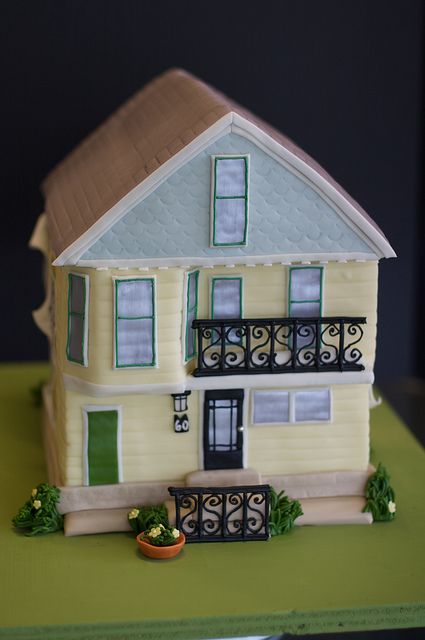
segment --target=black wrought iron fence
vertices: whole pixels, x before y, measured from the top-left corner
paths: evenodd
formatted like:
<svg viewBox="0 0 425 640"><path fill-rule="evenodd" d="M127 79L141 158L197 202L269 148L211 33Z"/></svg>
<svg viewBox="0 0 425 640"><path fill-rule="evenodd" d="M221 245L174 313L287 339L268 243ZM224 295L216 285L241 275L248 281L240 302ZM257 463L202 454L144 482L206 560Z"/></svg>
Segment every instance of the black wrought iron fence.
<svg viewBox="0 0 425 640"><path fill-rule="evenodd" d="M298 372L319 371L359 371L364 369L361 359L363 355L358 345L363 337L364 331L362 325L366 324L366 317L322 317L308 318L293 317L269 319L199 319L193 321L192 326L197 332L197 368L193 371L193 376Z"/></svg>
<svg viewBox="0 0 425 640"><path fill-rule="evenodd" d="M169 487L169 494L175 498L176 522L176 527L185 534L187 542L205 542L267 540L269 536L269 501L270 485L254 485L252 486L213 487Z"/></svg>

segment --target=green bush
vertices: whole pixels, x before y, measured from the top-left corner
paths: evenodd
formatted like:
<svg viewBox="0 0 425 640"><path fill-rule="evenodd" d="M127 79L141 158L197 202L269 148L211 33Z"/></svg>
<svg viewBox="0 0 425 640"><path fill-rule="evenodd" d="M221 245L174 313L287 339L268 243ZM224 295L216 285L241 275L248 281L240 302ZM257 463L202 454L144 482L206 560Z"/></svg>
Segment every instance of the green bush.
<svg viewBox="0 0 425 640"><path fill-rule="evenodd" d="M32 490L30 499L25 503L16 516L12 519L12 523L16 528L25 529L28 536L43 534L57 531L63 529L63 516L58 513L56 506L60 497L60 489L47 483L42 483Z"/></svg>
<svg viewBox="0 0 425 640"><path fill-rule="evenodd" d="M394 491L390 485L390 477L383 465L379 463L378 467L374 474L369 479L366 486L366 505L363 511L371 513L374 521L389 521L395 519L396 508Z"/></svg>
<svg viewBox="0 0 425 640"><path fill-rule="evenodd" d="M270 503L269 526L271 536L280 535L284 534L290 531L293 527L296 519L303 514L299 500L291 500L282 490L279 494L271 487L270 498Z"/></svg>
<svg viewBox="0 0 425 640"><path fill-rule="evenodd" d="M161 524L167 526L169 525L168 516L168 512L164 503L159 505L147 506L141 506L132 509L128 514L128 519L131 527L137 535L143 531L145 531Z"/></svg>

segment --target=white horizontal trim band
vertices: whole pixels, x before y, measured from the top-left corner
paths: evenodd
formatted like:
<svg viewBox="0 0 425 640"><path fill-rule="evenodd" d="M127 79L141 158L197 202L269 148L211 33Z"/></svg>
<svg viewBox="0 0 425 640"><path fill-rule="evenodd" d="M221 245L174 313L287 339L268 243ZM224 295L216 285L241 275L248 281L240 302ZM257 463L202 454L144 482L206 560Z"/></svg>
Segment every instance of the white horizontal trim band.
<svg viewBox="0 0 425 640"><path fill-rule="evenodd" d="M199 377L188 376L174 383L145 384L133 385L103 385L89 382L68 374L63 374L64 385L66 390L80 393L94 397L106 397L139 394L146 394L165 395L173 393L182 393L187 390L242 388L248 389L253 388L283 388L320 387L339 384L351 385L356 384L374 384L374 371L366 370L359 372L325 372L318 374L314 372L310 373L246 375L215 376Z"/></svg>
<svg viewBox="0 0 425 640"><path fill-rule="evenodd" d="M230 267L228 260L232 259L232 268L236 265L258 265L269 266L273 264L281 264L283 261L288 264L310 262L335 262L377 261L377 257L373 254L355 252L350 254L334 253L292 254L285 254L250 256L221 256L216 258L196 257L170 258L128 259L79 260L76 266L94 268L140 268L144 266L145 268L180 267L190 268L196 266L204 268L212 268L216 266Z"/></svg>

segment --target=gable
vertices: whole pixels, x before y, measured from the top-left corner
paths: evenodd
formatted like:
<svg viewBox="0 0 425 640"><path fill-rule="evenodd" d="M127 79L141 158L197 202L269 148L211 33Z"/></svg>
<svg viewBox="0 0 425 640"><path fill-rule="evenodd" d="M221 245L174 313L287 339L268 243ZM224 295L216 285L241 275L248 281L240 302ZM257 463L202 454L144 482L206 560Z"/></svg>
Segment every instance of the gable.
<svg viewBox="0 0 425 640"><path fill-rule="evenodd" d="M135 206L98 239L81 257L80 261L119 260L139 260L191 258L202 260L233 257L298 256L300 260L315 256L334 254L357 254L372 258L374 253L359 230L354 230L343 218L340 212L305 181L245 137L230 132L213 143L177 170L140 203ZM222 154L250 154L250 185L248 246L232 247L210 247L211 156Z"/></svg>

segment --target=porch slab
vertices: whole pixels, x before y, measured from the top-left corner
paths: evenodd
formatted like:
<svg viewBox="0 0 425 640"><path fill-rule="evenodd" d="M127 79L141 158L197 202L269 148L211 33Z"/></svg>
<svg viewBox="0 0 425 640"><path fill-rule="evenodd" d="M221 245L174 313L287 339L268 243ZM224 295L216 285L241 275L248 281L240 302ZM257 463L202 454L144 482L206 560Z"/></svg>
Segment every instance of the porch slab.
<svg viewBox="0 0 425 640"><path fill-rule="evenodd" d="M343 496L356 496L363 497L365 494L366 485L368 478L375 472L375 467L369 464L366 470L360 471L340 471L290 475L265 475L261 477L264 484L269 484L279 493L282 489L290 498L301 500L313 498L321 498Z"/></svg>
<svg viewBox="0 0 425 640"><path fill-rule="evenodd" d="M121 508L119 509L98 509L81 511L68 513L64 518L64 532L65 536L74 536L90 534L132 531L127 518L128 508Z"/></svg>
<svg viewBox="0 0 425 640"><path fill-rule="evenodd" d="M91 486L76 486L60 487L61 493L57 511L62 514L67 514L72 512L124 508L129 508L141 505L147 506L159 504L169 499L168 486L184 486L184 482L171 480L163 482L141 482Z"/></svg>
<svg viewBox="0 0 425 640"><path fill-rule="evenodd" d="M362 513L366 503L365 498L354 496L345 497L309 498L301 500L301 506L304 513L294 523L299 526L308 525L336 525L359 524L372 524L373 521L371 513Z"/></svg>
<svg viewBox="0 0 425 640"><path fill-rule="evenodd" d="M256 485L262 484L261 476L256 470L250 469L222 469L218 470L197 470L186 475L185 482L187 487L224 487L233 486Z"/></svg>

